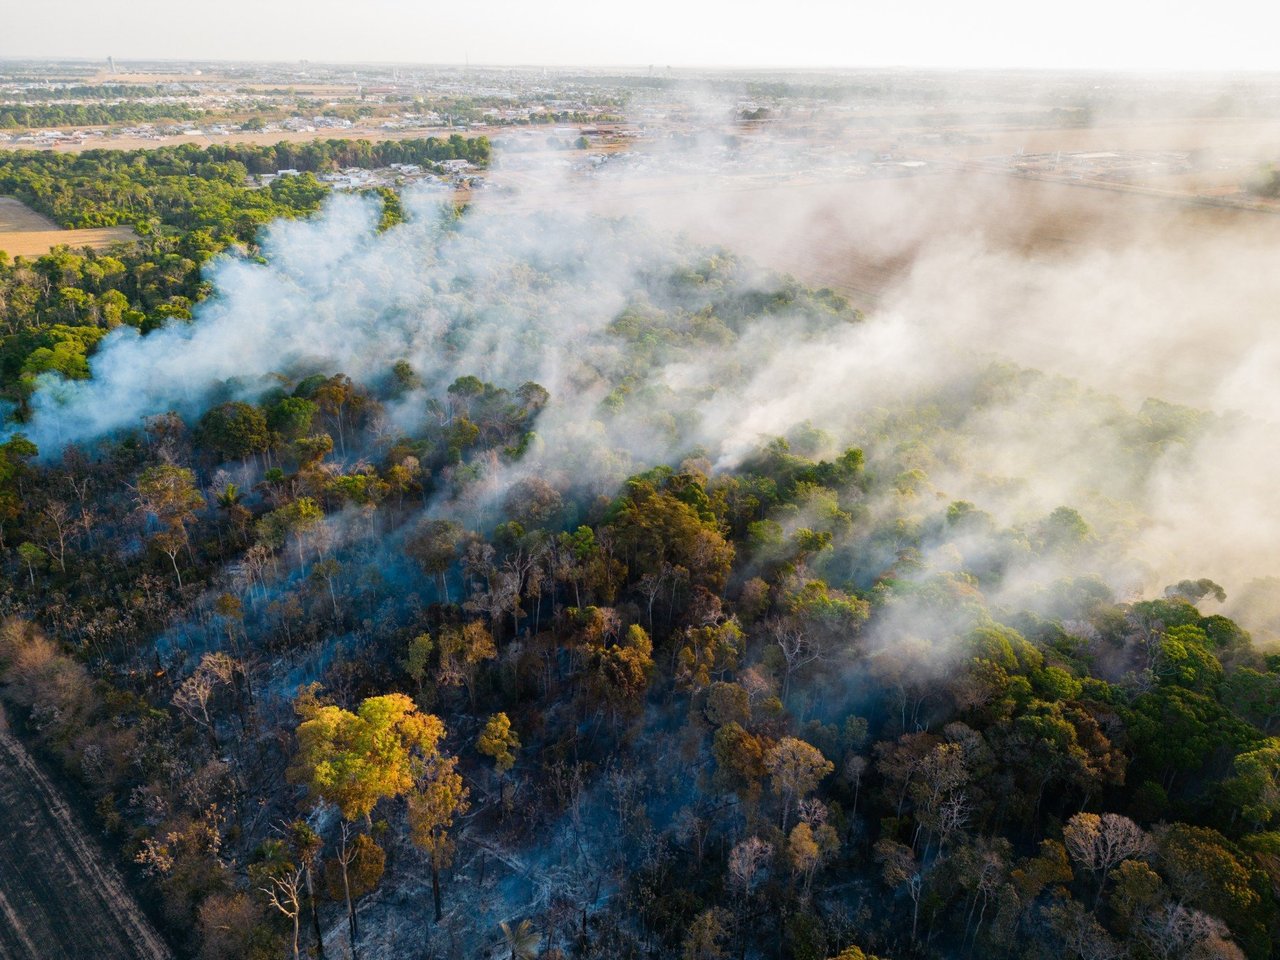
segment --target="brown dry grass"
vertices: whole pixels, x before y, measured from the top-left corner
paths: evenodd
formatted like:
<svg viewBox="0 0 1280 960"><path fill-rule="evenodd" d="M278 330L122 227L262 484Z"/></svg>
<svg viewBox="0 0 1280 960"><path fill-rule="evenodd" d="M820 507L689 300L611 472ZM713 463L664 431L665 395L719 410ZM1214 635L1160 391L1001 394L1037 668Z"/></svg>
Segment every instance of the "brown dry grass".
<svg viewBox="0 0 1280 960"><path fill-rule="evenodd" d="M113 227L65 230L14 198L0 197L0 250L12 256L41 256L57 245L67 245L74 248L89 247L101 249L116 243L133 241L137 237L130 227Z"/></svg>
<svg viewBox="0 0 1280 960"><path fill-rule="evenodd" d="M48 231L58 230L59 226L14 198L8 197L0 197L0 234L17 232Z"/></svg>

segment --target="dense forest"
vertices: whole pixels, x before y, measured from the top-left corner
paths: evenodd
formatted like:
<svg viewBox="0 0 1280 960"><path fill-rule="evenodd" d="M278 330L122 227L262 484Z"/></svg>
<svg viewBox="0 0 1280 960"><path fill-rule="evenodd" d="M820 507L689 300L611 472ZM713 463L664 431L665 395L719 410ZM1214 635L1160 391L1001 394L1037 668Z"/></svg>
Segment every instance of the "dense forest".
<svg viewBox="0 0 1280 960"><path fill-rule="evenodd" d="M0 129L103 125L122 123L139 123L165 120L192 121L205 117L205 111L191 108L180 103L152 103L120 102L99 104L74 103L64 104L0 104Z"/></svg>
<svg viewBox="0 0 1280 960"><path fill-rule="evenodd" d="M253 251L258 229L269 221L313 214L329 190L310 174L350 166L374 168L396 163L432 164L450 159L466 159L481 166L489 162L488 140L455 136L447 140L331 141L270 146L236 145L202 148L190 145L136 152L92 151L73 155L39 151L0 152L0 195L13 195L65 227L132 225L141 241L104 251L57 249L42 257L9 259L0 249L0 396L23 407L36 377L48 371L73 379L88 377L87 355L106 332L124 323L146 332L175 318L190 319L192 306L209 292L199 273L207 259L233 246ZM301 176L277 178L264 189L249 183L248 174L290 168L305 171ZM388 191L384 226L397 222L397 199Z"/></svg>
<svg viewBox="0 0 1280 960"><path fill-rule="evenodd" d="M763 371L782 362L778 343L826 350L867 323L841 296L756 271L724 251L661 245L628 223L495 219L412 205L405 223L388 226L366 207L338 207L309 234L297 223L204 282L197 268L271 216L303 216L321 203L314 180L282 178L239 207L246 153L177 150L8 162L0 187L65 220L161 221L139 250L191 263L173 275L216 291L184 327L201 292L131 260L66 253L4 265L5 389L25 399L0 454L0 529L8 578L0 602L0 689L28 737L91 805L182 955L212 959L287 956L825 958L899 957L1268 958L1280 933L1280 654L1219 612L1225 590L1210 579L1180 579L1145 596L1125 591L1145 479L1217 424L1211 416L1151 399L1136 409L1054 377L1002 363L886 398L847 418L790 422L775 434L722 443ZM56 391L99 376L94 349L208 353L215 331L278 276L290 281L264 332L265 360L244 358L126 426L62 448L49 446L51 415L74 425L83 393ZM1034 434L1069 417L1113 468L1086 495L1045 509L1025 496L1028 480L986 456L980 423ZM620 301L604 295L610 263L635 278ZM379 273L392 253L417 287ZM336 246L348 214L367 232ZM326 312L363 275L379 280Z"/></svg>
<svg viewBox="0 0 1280 960"><path fill-rule="evenodd" d="M192 88L167 84L157 85L122 83L52 85L43 88L26 86L21 88L0 89L0 101L20 103L72 100L104 99L109 100L143 99L177 95L189 92Z"/></svg>

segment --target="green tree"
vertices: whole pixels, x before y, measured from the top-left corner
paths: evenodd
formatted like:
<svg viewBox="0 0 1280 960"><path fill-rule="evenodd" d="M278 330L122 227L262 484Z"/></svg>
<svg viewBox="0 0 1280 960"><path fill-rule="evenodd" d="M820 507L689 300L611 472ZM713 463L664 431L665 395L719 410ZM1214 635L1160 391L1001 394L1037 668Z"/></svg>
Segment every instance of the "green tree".
<svg viewBox="0 0 1280 960"><path fill-rule="evenodd" d="M406 539L405 551L419 566L427 576L435 578L439 594L445 603L449 602L447 575L450 568L458 559L458 550L464 531L460 524L453 521L440 519L423 519Z"/></svg>
<svg viewBox="0 0 1280 960"><path fill-rule="evenodd" d="M268 448L270 437L266 418L259 409L241 401L231 401L212 408L201 418L197 432L198 443L224 460L238 459L243 460Z"/></svg>
<svg viewBox="0 0 1280 960"><path fill-rule="evenodd" d="M289 775L292 781L304 785L311 797L335 804L346 820L364 819L369 824L373 808L379 800L404 795L414 786L416 765L435 756L445 732L443 723L433 715L420 713L410 698L400 693L366 698L355 713L331 705L319 706L305 698L298 701L301 720L296 732L298 747Z"/></svg>

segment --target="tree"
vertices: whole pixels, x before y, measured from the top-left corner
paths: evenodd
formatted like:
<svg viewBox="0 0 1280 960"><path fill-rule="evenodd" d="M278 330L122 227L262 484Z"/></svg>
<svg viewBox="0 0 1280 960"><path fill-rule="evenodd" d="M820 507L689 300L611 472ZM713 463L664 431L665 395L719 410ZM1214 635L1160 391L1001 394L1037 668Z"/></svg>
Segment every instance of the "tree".
<svg viewBox="0 0 1280 960"><path fill-rule="evenodd" d="M267 895L269 904L291 921L292 929L292 952L295 960L299 959L299 919L301 912L301 902L300 893L303 871L299 869L284 873L270 875L268 886L261 888Z"/></svg>
<svg viewBox="0 0 1280 960"><path fill-rule="evenodd" d="M535 932L531 920L525 919L513 927L506 921L501 921L500 925L507 948L510 952L509 960L534 960L538 946L541 941L541 935Z"/></svg>
<svg viewBox="0 0 1280 960"><path fill-rule="evenodd" d="M225 653L215 652L205 654L192 674L184 680L175 693L172 702L195 722L206 729L212 749L215 753L219 750L213 718L210 713L210 703L218 686L232 684L236 673L241 666Z"/></svg>
<svg viewBox="0 0 1280 960"><path fill-rule="evenodd" d="M730 918L726 911L716 908L711 908L703 911L694 919L684 940L682 956L683 960L721 960L727 955L722 945L729 935L726 925Z"/></svg>
<svg viewBox="0 0 1280 960"><path fill-rule="evenodd" d="M594 691L610 705L615 717L632 712L642 704L654 664L652 656L652 643L646 631L636 623L628 627L625 639L619 643L611 643L607 637L600 638L602 642L588 642L590 676Z"/></svg>
<svg viewBox="0 0 1280 960"><path fill-rule="evenodd" d="M460 524L449 520L423 519L405 540L405 553L416 561L426 575L435 578L439 594L445 603L449 602L447 574L451 566L457 559L457 551L464 532Z"/></svg>
<svg viewBox="0 0 1280 960"><path fill-rule="evenodd" d="M1226 927L1216 918L1199 910L1180 904L1168 903L1144 913L1138 928L1139 940L1157 960L1243 960L1243 953L1229 941Z"/></svg>
<svg viewBox="0 0 1280 960"><path fill-rule="evenodd" d="M803 821L793 827L788 840L788 856L794 873L804 879L804 892L808 892L814 874L820 862L821 852L811 827Z"/></svg>
<svg viewBox="0 0 1280 960"><path fill-rule="evenodd" d="M809 637L802 625L791 621L778 621L771 625L771 632L785 665L782 692L783 703L787 702L792 675L808 664L822 659L822 648Z"/></svg>
<svg viewBox="0 0 1280 960"><path fill-rule="evenodd" d="M313 581L323 581L326 585L330 600L333 617L336 622L339 618L339 610L336 597L335 581L342 568L341 562L332 557L324 557L313 565L310 576Z"/></svg>
<svg viewBox="0 0 1280 960"><path fill-rule="evenodd" d="M184 546L189 548L187 526L195 520L195 512L204 507L205 501L196 488L194 473L189 469L167 463L147 468L139 477L135 491L141 510L165 526L153 539L154 543L170 557L180 590L182 586L182 578L175 558Z"/></svg>
<svg viewBox="0 0 1280 960"><path fill-rule="evenodd" d="M429 633L425 632L417 635L409 641L402 664L406 673L414 682L420 696L429 669L430 657L435 645Z"/></svg>
<svg viewBox="0 0 1280 960"><path fill-rule="evenodd" d="M231 401L212 408L201 418L197 432L198 442L224 460L245 459L268 448L271 439L266 418L262 412L249 404L239 401Z"/></svg>
<svg viewBox="0 0 1280 960"><path fill-rule="evenodd" d="M324 513L316 501L308 497L300 497L263 516L255 525L259 540L272 549L278 548L291 538L294 543L300 567L305 571L305 560L303 552L303 545L308 533L317 527L324 520Z"/></svg>
<svg viewBox="0 0 1280 960"><path fill-rule="evenodd" d="M348 411L358 412L364 407L365 397L357 391L351 379L344 374L336 374L317 387L312 396L320 411L330 418L338 433L340 450L346 455L345 440Z"/></svg>
<svg viewBox="0 0 1280 960"><path fill-rule="evenodd" d="M792 804L817 788L818 783L834 769L834 764L827 760L818 749L805 742L791 737L784 737L764 755L764 766L771 777L774 791L782 801L782 829L786 830Z"/></svg>
<svg viewBox="0 0 1280 960"><path fill-rule="evenodd" d="M883 879L886 885L892 888L906 888L913 904L911 936L912 942L916 940L920 902L923 885L923 874L911 848L888 838L878 840L874 847L876 860L882 864Z"/></svg>
<svg viewBox="0 0 1280 960"><path fill-rule="evenodd" d="M1161 872L1178 901L1219 918L1241 933L1247 944L1250 936L1265 937L1265 928L1260 929L1255 914L1263 899L1253 885L1248 868L1232 850L1227 839L1214 830L1181 823L1157 826L1153 831L1157 847Z"/></svg>
<svg viewBox="0 0 1280 960"><path fill-rule="evenodd" d="M148 468L141 473L134 489L140 508L166 526L183 528L195 520L195 512L205 506L204 498L197 490L194 473L190 469L168 464L160 464Z"/></svg>
<svg viewBox="0 0 1280 960"><path fill-rule="evenodd" d="M419 712L411 699L403 694L390 694L365 699L355 714L335 706L321 706L299 699L302 721L297 729L298 750L289 774L293 781L305 785L312 797L336 804L347 821L363 818L369 824L372 809L380 799L403 795L415 785L415 765L434 756L446 730L436 716Z"/></svg>
<svg viewBox="0 0 1280 960"><path fill-rule="evenodd" d="M506 713L500 712L491 716L477 739L477 748L479 752L492 758L495 763L495 768L499 775L506 773L515 765L516 753L521 745L518 735L511 729L510 721Z"/></svg>
<svg viewBox="0 0 1280 960"><path fill-rule="evenodd" d="M54 500L47 503L41 511L37 524L43 539L46 551L57 561L60 571L66 574L66 560L67 544L75 522L67 505L63 501Z"/></svg>
<svg viewBox="0 0 1280 960"><path fill-rule="evenodd" d="M35 568L44 566L47 554L44 549L34 543L28 541L20 544L16 552L28 569L30 585L34 590L35 584Z"/></svg>
<svg viewBox="0 0 1280 960"><path fill-rule="evenodd" d="M1063 828L1064 843L1073 860L1098 877L1099 888L1094 903L1095 911L1100 901L1111 870L1124 860L1139 857L1150 849L1151 845L1146 833L1133 821L1119 814L1108 813L1100 815L1081 813L1071 817Z"/></svg>
<svg viewBox="0 0 1280 960"><path fill-rule="evenodd" d="M429 853L432 876L432 887L436 923L443 918L439 875L440 870L450 865L455 847L449 832L456 817L465 813L469 808L469 791L464 784L461 775L456 772L457 758L446 758L436 755L421 767L413 789L408 798L408 819L412 843Z"/></svg>
<svg viewBox="0 0 1280 960"><path fill-rule="evenodd" d="M757 837L753 836L736 844L729 855L728 868L731 884L744 892L748 892L752 889L759 874L773 856L773 845Z"/></svg>
<svg viewBox="0 0 1280 960"><path fill-rule="evenodd" d="M357 916L354 906L355 901L375 889L382 876L385 865L385 852L366 834L353 834L350 822L344 820L340 827L340 842L327 877L330 894L335 897L340 891L347 906L349 939L353 960L357 954L358 927Z"/></svg>
<svg viewBox="0 0 1280 960"><path fill-rule="evenodd" d="M439 636L440 664L439 682L446 685L464 684L474 710L477 696L476 682L481 664L497 657L497 651L491 633L484 623L478 620L467 623L460 628L450 625L441 629Z"/></svg>
<svg viewBox="0 0 1280 960"><path fill-rule="evenodd" d="M1211 596L1219 603L1225 602L1226 598L1225 590L1218 583L1206 578L1195 580L1182 580L1175 584L1165 587L1164 592L1165 597L1184 599L1195 605L1207 597Z"/></svg>
<svg viewBox="0 0 1280 960"><path fill-rule="evenodd" d="M736 924L739 930L740 955L745 955L746 943L743 934L748 906L760 878L773 856L774 849L772 844L755 836L751 836L735 845L730 852L727 864L729 886L734 895L734 905Z"/></svg>
<svg viewBox="0 0 1280 960"><path fill-rule="evenodd" d="M1234 761L1234 776L1223 783L1225 793L1232 800L1233 820L1236 810L1255 829L1264 828L1274 820L1280 820L1280 741L1272 739L1269 746L1237 755Z"/></svg>
<svg viewBox="0 0 1280 960"><path fill-rule="evenodd" d="M735 721L731 721L718 729L713 737L712 752L716 760L715 785L718 789L737 792L745 804L753 809L758 802L761 789L761 781L766 774L765 758L768 745L762 738L748 731Z"/></svg>
<svg viewBox="0 0 1280 960"><path fill-rule="evenodd" d="M721 533L701 482L689 474L663 476L660 470L628 480L628 493L614 508L611 519L620 547L633 558L629 566L638 576L661 571L665 562L688 570L691 585L701 585L717 592L725 583L734 558L734 549Z"/></svg>
<svg viewBox="0 0 1280 960"><path fill-rule="evenodd" d="M293 854L301 865L305 882L306 897L310 912L318 956L323 960L324 954L323 934L320 926L318 905L314 885L314 874L323 845L322 837L305 821L300 819L288 825L288 835L291 849Z"/></svg>
<svg viewBox="0 0 1280 960"><path fill-rule="evenodd" d="M1078 957L1082 960L1119 960L1127 952L1080 903L1068 897L1054 902L1045 910L1049 925L1065 948L1068 956Z"/></svg>
<svg viewBox="0 0 1280 960"><path fill-rule="evenodd" d="M676 680L682 686L695 691L706 689L714 677L735 668L744 645L744 634L736 619L732 617L721 623L687 628L683 633L683 642L676 654Z"/></svg>
<svg viewBox="0 0 1280 960"><path fill-rule="evenodd" d="M288 443L295 442L308 434L318 407L314 402L298 397L285 397L272 406L266 415L266 424L280 439Z"/></svg>
<svg viewBox="0 0 1280 960"><path fill-rule="evenodd" d="M717 681L711 685L707 692L705 710L708 720L718 727L731 722L744 723L750 718L750 701L748 691L741 684Z"/></svg>

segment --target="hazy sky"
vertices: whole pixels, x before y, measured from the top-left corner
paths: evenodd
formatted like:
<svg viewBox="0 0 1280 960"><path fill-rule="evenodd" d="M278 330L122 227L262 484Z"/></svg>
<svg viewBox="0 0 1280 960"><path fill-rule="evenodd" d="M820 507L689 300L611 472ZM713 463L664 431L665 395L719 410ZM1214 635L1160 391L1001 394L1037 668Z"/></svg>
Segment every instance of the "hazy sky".
<svg viewBox="0 0 1280 960"><path fill-rule="evenodd" d="M449 63L717 66L873 66L1060 67L1198 70L1280 69L1275 43L1280 7L1257 0L1198 0L1171 4L1164 0L1085 0L1048 4L1017 0L846 0L635 0L625 3L594 0L227 0L176 3L172 0L0 0L0 57L283 59Z"/></svg>

